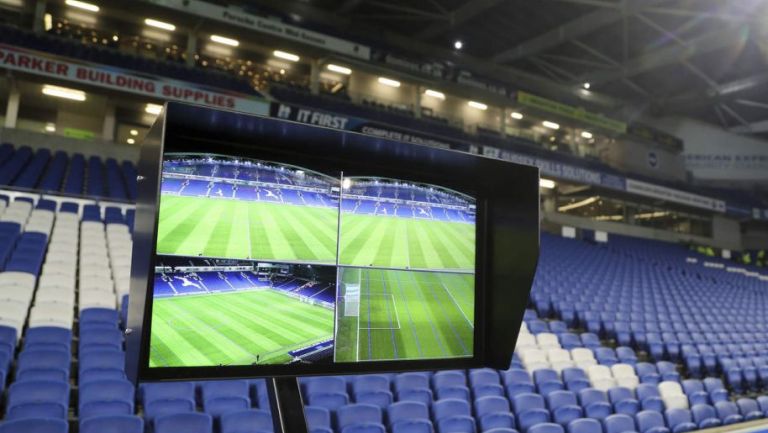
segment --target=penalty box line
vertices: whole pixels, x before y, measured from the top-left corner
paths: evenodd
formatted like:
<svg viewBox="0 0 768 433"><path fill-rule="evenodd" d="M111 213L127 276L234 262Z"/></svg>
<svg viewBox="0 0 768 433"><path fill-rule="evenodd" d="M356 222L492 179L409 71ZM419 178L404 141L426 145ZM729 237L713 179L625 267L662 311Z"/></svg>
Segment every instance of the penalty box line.
<svg viewBox="0 0 768 433"><path fill-rule="evenodd" d="M361 299L363 296L368 297L383 297L390 296L392 304L392 308L394 309L397 326L395 327L364 327L360 326L363 322L361 319L359 322L359 330L397 330L401 329L401 326L394 296L393 294L383 294L373 295L370 294L361 296Z"/></svg>

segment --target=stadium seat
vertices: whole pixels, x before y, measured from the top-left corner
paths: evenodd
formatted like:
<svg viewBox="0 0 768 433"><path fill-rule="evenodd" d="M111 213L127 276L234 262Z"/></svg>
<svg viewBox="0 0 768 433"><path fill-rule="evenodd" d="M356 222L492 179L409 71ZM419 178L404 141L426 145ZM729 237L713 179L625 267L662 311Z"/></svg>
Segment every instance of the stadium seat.
<svg viewBox="0 0 768 433"><path fill-rule="evenodd" d="M319 429L329 429L331 426L331 419L330 412L327 408L309 406L305 406L304 411L305 416L308 428L312 431Z"/></svg>
<svg viewBox="0 0 768 433"><path fill-rule="evenodd" d="M513 406L518 425L522 431L528 431L529 428L537 424L550 422L550 412L545 408L544 400L539 394L524 393L516 395L513 399Z"/></svg>
<svg viewBox="0 0 768 433"><path fill-rule="evenodd" d="M599 421L594 419L583 418L575 420L568 424L567 429L568 433L602 433L602 426Z"/></svg>
<svg viewBox="0 0 768 433"><path fill-rule="evenodd" d="M722 424L714 407L704 404L697 404L692 407L691 412L693 417L693 421L697 424L699 429L706 429L720 426Z"/></svg>
<svg viewBox="0 0 768 433"><path fill-rule="evenodd" d="M371 375L363 375L355 377L352 382L352 389L355 394L363 392L374 391L390 391L390 381L388 377L383 375L377 375L373 374ZM453 373L451 372L438 372L433 377L433 381L437 379L434 378L440 373Z"/></svg>
<svg viewBox="0 0 768 433"><path fill-rule="evenodd" d="M764 414L760 408L756 400L748 398L741 398L736 401L740 414L744 417L745 421L750 421L763 418Z"/></svg>
<svg viewBox="0 0 768 433"><path fill-rule="evenodd" d="M68 415L68 408L59 402L38 402L36 403L27 403L17 404L7 409L5 416L5 420L14 420L34 418L49 418L66 420Z"/></svg>
<svg viewBox="0 0 768 433"><path fill-rule="evenodd" d="M194 412L195 410L195 403L193 399L175 398L158 398L144 404L144 418L148 421L152 421L154 418L165 415L181 413Z"/></svg>
<svg viewBox="0 0 768 433"><path fill-rule="evenodd" d="M433 426L431 422L427 420L419 419L410 419L408 420L402 420L397 422L392 425L391 432L394 433L433 433Z"/></svg>
<svg viewBox="0 0 768 433"><path fill-rule="evenodd" d="M387 390L374 390L370 391L364 391L356 393L354 396L355 403L369 404L377 406L384 410L393 402L393 396L391 392Z"/></svg>
<svg viewBox="0 0 768 433"><path fill-rule="evenodd" d="M224 414L232 412L239 412L250 408L250 399L242 396L214 396L203 401L203 410L208 414L216 418L220 417Z"/></svg>
<svg viewBox="0 0 768 433"><path fill-rule="evenodd" d="M376 423L366 423L362 424L356 424L350 425L340 430L343 433L387 433L385 428L382 424Z"/></svg>
<svg viewBox="0 0 768 433"><path fill-rule="evenodd" d="M566 426L572 421L582 417L583 415L581 407L577 403L576 395L569 391L555 391L547 395L547 403L554 422L561 425Z"/></svg>
<svg viewBox="0 0 768 433"><path fill-rule="evenodd" d="M665 414L667 425L673 433L682 433L697 430L697 425L693 421L692 415L690 411L683 409L672 409L666 411Z"/></svg>
<svg viewBox="0 0 768 433"><path fill-rule="evenodd" d="M112 415L110 416L95 416L84 420L80 419L80 424L79 433L144 433L144 422L141 417L130 415Z"/></svg>
<svg viewBox="0 0 768 433"><path fill-rule="evenodd" d="M541 423L543 424L538 424L534 426L527 430L528 433L565 433L564 429L561 425L557 424L549 423Z"/></svg>
<svg viewBox="0 0 768 433"><path fill-rule="evenodd" d="M453 399L437 400L433 403L432 408L433 417L435 421L439 421L443 418L460 415L470 415L471 411L470 405L465 400Z"/></svg>
<svg viewBox="0 0 768 433"><path fill-rule="evenodd" d="M581 405L584 409L586 417L602 420L613 413L612 407L605 392L592 388L588 388L579 392L579 400Z"/></svg>
<svg viewBox="0 0 768 433"><path fill-rule="evenodd" d="M742 422L744 419L742 415L739 412L737 405L729 401L723 401L715 403L715 408L717 415L720 419L724 425L728 425Z"/></svg>
<svg viewBox="0 0 768 433"><path fill-rule="evenodd" d="M222 415L220 419L221 433L239 433L260 432L269 433L273 432L273 422L271 414L267 411L252 409L229 412Z"/></svg>
<svg viewBox="0 0 768 433"><path fill-rule="evenodd" d="M603 419L603 424L605 433L629 433L638 431L633 418L627 415L621 414L614 414Z"/></svg>
<svg viewBox="0 0 768 433"><path fill-rule="evenodd" d="M634 417L641 409L640 404L636 399L631 389L620 387L609 389L608 393L611 403L613 404L614 412L618 414L626 414Z"/></svg>
<svg viewBox="0 0 768 433"><path fill-rule="evenodd" d="M139 390L139 398L142 403L146 405L156 400L175 399L194 399L195 391L195 384L192 382L165 382L163 383L145 383L140 385Z"/></svg>
<svg viewBox="0 0 768 433"><path fill-rule="evenodd" d="M55 419L20 419L22 420L5 421L0 424L0 433L68 433L68 425L65 420Z"/></svg>
<svg viewBox="0 0 768 433"><path fill-rule="evenodd" d="M207 414L197 413L178 413L160 416L154 420L155 433L176 433L180 432L191 433L213 433L213 420L211 416Z"/></svg>
<svg viewBox="0 0 768 433"><path fill-rule="evenodd" d="M364 404L350 404L338 408L336 412L337 422L338 427L342 429L348 426L356 424L362 424L373 423L380 424L382 421L382 415L381 408L377 406Z"/></svg>
<svg viewBox="0 0 768 433"><path fill-rule="evenodd" d="M666 426L664 418L661 413L653 411L642 411L637 414L636 419L638 428L641 433L669 433L670 431Z"/></svg>
<svg viewBox="0 0 768 433"><path fill-rule="evenodd" d="M387 410L388 418L390 425L394 427L394 425L401 421L410 420L429 420L429 407L422 403L409 401L393 403Z"/></svg>

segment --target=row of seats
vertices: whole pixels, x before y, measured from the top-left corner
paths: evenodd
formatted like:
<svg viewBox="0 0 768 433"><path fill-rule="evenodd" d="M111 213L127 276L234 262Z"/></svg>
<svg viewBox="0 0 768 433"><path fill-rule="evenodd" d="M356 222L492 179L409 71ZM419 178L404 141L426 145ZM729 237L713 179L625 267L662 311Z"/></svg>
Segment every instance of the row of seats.
<svg viewBox="0 0 768 433"><path fill-rule="evenodd" d="M61 192L71 195L85 195L95 198L106 198L114 200L127 201L136 200L136 167L131 161L118 162L112 158L108 158L105 162L97 156L92 156L87 159L81 154L74 154L70 157L66 152L58 151L52 156L48 149L40 149L34 152L31 148L24 146L16 148L11 143L3 143L0 147L0 187L5 185L28 190L37 190L45 192Z"/></svg>

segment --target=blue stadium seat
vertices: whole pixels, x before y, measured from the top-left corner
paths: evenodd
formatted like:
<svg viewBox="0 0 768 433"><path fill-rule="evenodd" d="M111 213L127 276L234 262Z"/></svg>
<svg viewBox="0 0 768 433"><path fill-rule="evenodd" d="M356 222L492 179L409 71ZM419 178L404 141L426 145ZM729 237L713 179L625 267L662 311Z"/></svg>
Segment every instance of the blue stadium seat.
<svg viewBox="0 0 768 433"><path fill-rule="evenodd" d="M475 421L472 417L459 415L455 416L450 416L437 420L437 433L476 433L476 426Z"/></svg>
<svg viewBox="0 0 768 433"><path fill-rule="evenodd" d="M526 431L532 426L537 424L550 422L550 412L545 408L544 399L539 394L523 393L515 396L512 401L515 414L518 421L518 425L522 431Z"/></svg>
<svg viewBox="0 0 768 433"><path fill-rule="evenodd" d="M79 378L81 384L92 380L121 379L125 379L124 364L125 366L124 353L120 351L108 350L95 350L80 354L79 365Z"/></svg>
<svg viewBox="0 0 768 433"><path fill-rule="evenodd" d="M466 377L463 371L450 370L452 371L437 371L432 377L432 386L434 390L441 388L457 386L466 386L467 382Z"/></svg>
<svg viewBox="0 0 768 433"><path fill-rule="evenodd" d="M666 426L664 418L661 413L653 411L641 411L636 415L637 427L641 433L670 433L670 430Z"/></svg>
<svg viewBox="0 0 768 433"><path fill-rule="evenodd" d="M664 409L664 404L662 400L657 386L649 384L641 384L635 389L637 398L640 402L642 410L653 410L661 413Z"/></svg>
<svg viewBox="0 0 768 433"><path fill-rule="evenodd" d="M471 370L469 374L469 379L470 385L474 388L482 385L493 384L500 384L500 380L498 372L494 370L488 369Z"/></svg>
<svg viewBox="0 0 768 433"><path fill-rule="evenodd" d="M351 383L352 390L355 394L363 392L374 391L390 391L390 381L388 376L371 374L372 375L364 375L356 376Z"/></svg>
<svg viewBox="0 0 768 433"><path fill-rule="evenodd" d="M395 391L401 391L411 389L420 389L429 388L429 375L422 373L402 373L395 376L394 387Z"/></svg>
<svg viewBox="0 0 768 433"><path fill-rule="evenodd" d="M641 383L653 384L657 384L661 382L661 377L658 373L656 366L652 364L644 362L640 362L636 364L636 370L637 374L640 379Z"/></svg>
<svg viewBox="0 0 768 433"><path fill-rule="evenodd" d="M59 402L34 402L32 403L27 403L17 404L7 409L5 417L6 420L12 420L36 418L49 418L66 420L68 415L68 408Z"/></svg>
<svg viewBox="0 0 768 433"><path fill-rule="evenodd" d="M250 408L250 399L243 396L214 396L203 401L203 410L208 414L216 418L221 416L226 413L243 411Z"/></svg>
<svg viewBox="0 0 768 433"><path fill-rule="evenodd" d="M551 392L565 389L564 385L556 371L551 369L539 369L534 371L534 382L535 382L539 393L545 396Z"/></svg>
<svg viewBox="0 0 768 433"><path fill-rule="evenodd" d="M305 406L304 411L305 416L308 428L311 430L326 428L331 428L331 418L329 410L321 407Z"/></svg>
<svg viewBox="0 0 768 433"><path fill-rule="evenodd" d="M412 401L419 402L425 404L430 404L434 400L432 391L427 388L411 388L397 391L397 401Z"/></svg>
<svg viewBox="0 0 768 433"><path fill-rule="evenodd" d="M438 400L447 399L459 399L467 401L470 400L470 390L465 386L447 386L445 387L440 387L436 388L436 396Z"/></svg>
<svg viewBox="0 0 768 433"><path fill-rule="evenodd" d="M480 385L472 389L472 393L475 399L484 397L489 396L504 396L505 392L504 387L498 384L486 384L484 385Z"/></svg>
<svg viewBox="0 0 768 433"><path fill-rule="evenodd" d="M703 382L706 390L709 394L711 403L714 403L722 401L726 401L729 399L728 392L725 388L723 384L721 379L717 378L705 378Z"/></svg>
<svg viewBox="0 0 768 433"><path fill-rule="evenodd" d="M564 368L561 373L563 381L566 385L566 388L570 391L577 393L580 391L591 387L590 382L585 372L580 368Z"/></svg>
<svg viewBox="0 0 768 433"><path fill-rule="evenodd" d="M486 414L482 417L480 419L478 423L482 431L484 432L495 429L507 428L511 429L516 426L515 416L508 412L495 412Z"/></svg>
<svg viewBox="0 0 768 433"><path fill-rule="evenodd" d="M690 410L685 409L670 409L665 412L666 421L672 433L682 433L696 430L698 427L693 421L693 417Z"/></svg>
<svg viewBox="0 0 768 433"><path fill-rule="evenodd" d="M543 423L534 426L527 430L527 433L565 433L563 427L558 424L548 423Z"/></svg>
<svg viewBox="0 0 768 433"><path fill-rule="evenodd" d="M334 411L343 406L348 404L348 397L346 393L338 392L317 392L308 395L308 402L310 406L322 407L332 411Z"/></svg>
<svg viewBox="0 0 768 433"><path fill-rule="evenodd" d="M399 421L414 420L429 420L429 410L427 405L419 402L405 401L407 402L400 402L394 403L387 409L388 421L393 428Z"/></svg>
<svg viewBox="0 0 768 433"><path fill-rule="evenodd" d="M420 419L410 419L408 420L403 420L399 421L392 425L391 432L394 433L432 433L434 432L432 423L428 420Z"/></svg>
<svg viewBox="0 0 768 433"><path fill-rule="evenodd" d="M756 400L748 398L739 398L736 403L738 407L739 411L746 421L750 421L763 418L764 416L763 412L760 408Z"/></svg>
<svg viewBox="0 0 768 433"><path fill-rule="evenodd" d="M44 327L34 327L28 329L24 337L24 350L30 350L36 348L54 349L59 348L63 350L69 351L71 346L72 334L71 330L65 328L55 327ZM15 338L15 329L14 331L14 340Z"/></svg>
<svg viewBox="0 0 768 433"><path fill-rule="evenodd" d="M582 408L578 405L576 396L573 392L567 391L555 391L547 395L547 402L554 422L561 425L566 426L572 421L583 417Z"/></svg>
<svg viewBox="0 0 768 433"><path fill-rule="evenodd" d="M356 424L375 423L380 424L382 421L382 412L380 407L372 405L362 404L350 404L338 408L336 412L337 426L342 429L348 426Z"/></svg>
<svg viewBox="0 0 768 433"><path fill-rule="evenodd" d="M156 400L173 399L185 399L190 400L194 399L195 393L195 384L192 382L166 382L162 383L144 383L139 386L139 398L142 403L146 405Z"/></svg>
<svg viewBox="0 0 768 433"><path fill-rule="evenodd" d="M11 385L8 390L7 409L9 412L14 406L32 403L59 403L65 407L69 407L69 384L64 382L33 380L27 380L20 382L16 382Z"/></svg>
<svg viewBox="0 0 768 433"><path fill-rule="evenodd" d="M144 416L147 421L150 421L157 417L172 414L194 412L195 410L195 403L193 399L175 398L159 398L144 404Z"/></svg>
<svg viewBox="0 0 768 433"><path fill-rule="evenodd" d="M512 369L502 372L503 377L509 397L512 398L516 395L522 393L531 393L535 391L535 386L528 372L522 369Z"/></svg>
<svg viewBox="0 0 768 433"><path fill-rule="evenodd" d="M635 397L631 389L623 387L616 387L610 389L608 392L609 398L612 404L613 404L614 412L618 414L626 414L634 417L640 411L641 407L640 403Z"/></svg>
<svg viewBox="0 0 768 433"><path fill-rule="evenodd" d="M602 426L598 420L585 418L575 420L568 424L567 429L568 433L602 433Z"/></svg>
<svg viewBox="0 0 768 433"><path fill-rule="evenodd" d="M105 415L129 415L134 413L134 387L132 383L124 380L96 380L82 384L79 389L79 396L78 400L79 408L79 415L82 420L92 416Z"/></svg>
<svg viewBox="0 0 768 433"><path fill-rule="evenodd" d="M119 323L119 318L118 313L115 309L97 308L86 308L81 311L80 314L79 320L81 328L95 325L112 327L117 328Z"/></svg>
<svg viewBox="0 0 768 433"><path fill-rule="evenodd" d="M245 380L218 380L216 381L206 381L200 383L200 392L202 402L217 397L242 397L247 398L249 395L249 383Z"/></svg>
<svg viewBox="0 0 768 433"><path fill-rule="evenodd" d="M177 433L181 432L190 433L213 433L213 420L211 416L207 414L197 413L179 413L160 416L154 420L154 433Z"/></svg>
<svg viewBox="0 0 768 433"><path fill-rule="evenodd" d="M714 407L704 404L698 404L693 406L691 410L694 422L697 424L699 429L704 429L716 427L722 425L722 421L720 420Z"/></svg>
<svg viewBox="0 0 768 433"><path fill-rule="evenodd" d="M393 396L391 392L387 390L374 390L370 391L364 391L354 394L355 403L371 404L379 407L385 410L393 401Z"/></svg>
<svg viewBox="0 0 768 433"><path fill-rule="evenodd" d="M342 429L341 428L341 433L386 433L386 428L382 424L376 423L365 423L359 424L350 425Z"/></svg>
<svg viewBox="0 0 768 433"><path fill-rule="evenodd" d="M43 419L25 419L9 421L5 421L0 424L0 433L68 433L68 424L65 420L41 418Z"/></svg>
<svg viewBox="0 0 768 433"><path fill-rule="evenodd" d="M335 376L322 376L320 377L313 377L302 379L301 382L302 391L305 395L309 395L313 393L330 393L334 392L347 393L347 386L346 382L343 378Z"/></svg>
<svg viewBox="0 0 768 433"><path fill-rule="evenodd" d="M438 421L447 417L460 415L465 416L471 415L471 409L469 404L466 400L454 399L447 399L443 400L439 400L433 403L432 410L434 420Z"/></svg>
<svg viewBox="0 0 768 433"><path fill-rule="evenodd" d="M91 350L122 350L122 343L123 339L121 330L115 329L94 328L90 329L86 328L81 331L79 335L79 348L80 352L83 352Z"/></svg>
<svg viewBox="0 0 768 433"><path fill-rule="evenodd" d="M605 392L592 388L582 390L578 394L580 403L584 410L586 417L600 420L604 419L613 413L612 407Z"/></svg>
<svg viewBox="0 0 768 433"><path fill-rule="evenodd" d="M605 433L627 433L638 432L638 431L633 418L624 414L614 414L603 419L603 425Z"/></svg>
<svg viewBox="0 0 768 433"><path fill-rule="evenodd" d="M728 425L742 422L744 419L742 415L739 412L738 408L735 403L728 401L721 401L714 404L718 416L724 425Z"/></svg>
<svg viewBox="0 0 768 433"><path fill-rule="evenodd" d="M768 396L758 396L756 400L760 409L763 413L765 417L768 417Z"/></svg>
<svg viewBox="0 0 768 433"><path fill-rule="evenodd" d="M80 419L80 424L79 433L144 433L144 422L142 418L134 415L112 415L110 416L95 416L84 420Z"/></svg>
<svg viewBox="0 0 768 433"><path fill-rule="evenodd" d="M229 412L222 415L220 419L221 433L249 433L254 432L273 433L273 421L270 412L264 410L248 409L248 410Z"/></svg>

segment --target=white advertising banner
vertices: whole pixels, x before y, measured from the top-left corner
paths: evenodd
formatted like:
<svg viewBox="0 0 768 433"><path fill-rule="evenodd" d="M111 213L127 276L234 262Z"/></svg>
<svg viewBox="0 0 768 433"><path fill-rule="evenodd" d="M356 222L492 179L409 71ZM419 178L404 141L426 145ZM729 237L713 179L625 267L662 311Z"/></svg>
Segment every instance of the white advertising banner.
<svg viewBox="0 0 768 433"><path fill-rule="evenodd" d="M262 115L269 115L269 104L261 98L176 80L159 77L102 65L61 58L43 53L0 44L0 69L7 69L120 91L136 94L159 100L184 102L216 108L222 108Z"/></svg>
<svg viewBox="0 0 768 433"><path fill-rule="evenodd" d="M726 205L724 201L678 190L631 179L626 179L626 191L632 193L644 196L689 206L724 213L726 210Z"/></svg>
<svg viewBox="0 0 768 433"><path fill-rule="evenodd" d="M144 0L150 3L203 17L209 19L213 19L230 24L279 37L367 60L370 60L370 48L364 45L283 23L279 21L262 17L248 13L238 8L221 6L197 0Z"/></svg>

